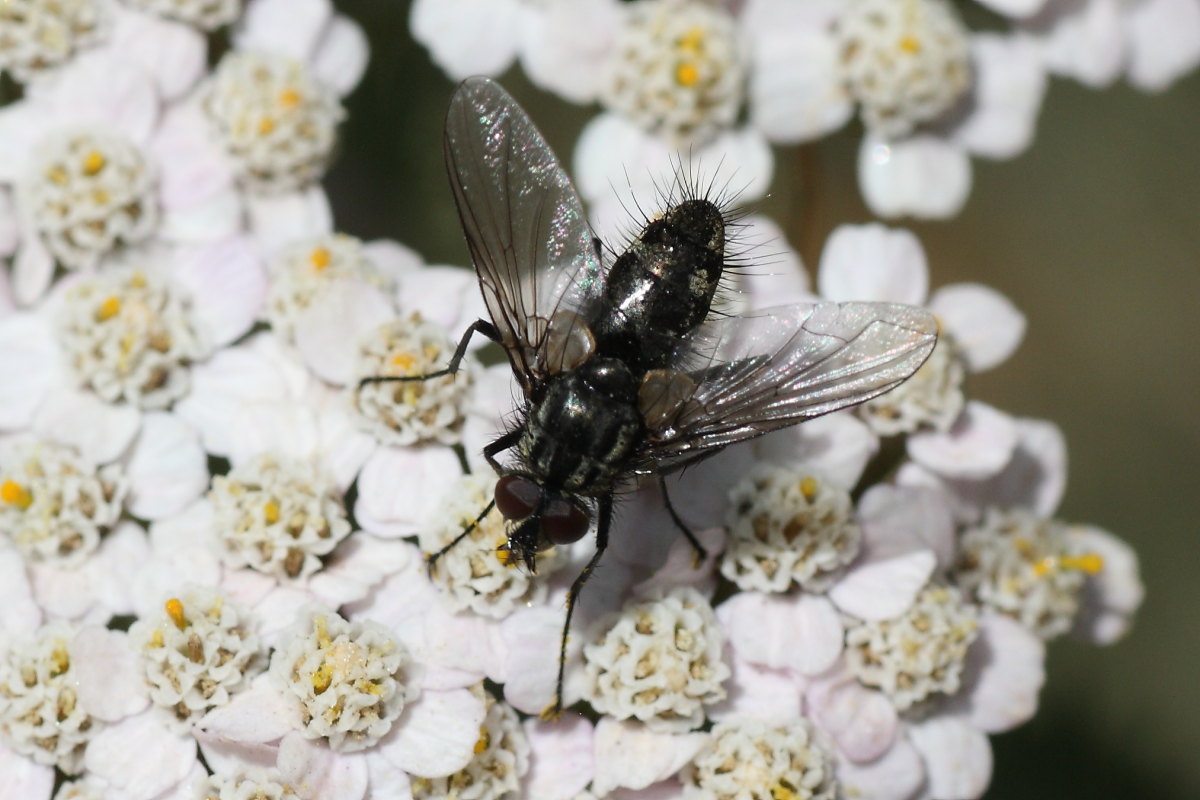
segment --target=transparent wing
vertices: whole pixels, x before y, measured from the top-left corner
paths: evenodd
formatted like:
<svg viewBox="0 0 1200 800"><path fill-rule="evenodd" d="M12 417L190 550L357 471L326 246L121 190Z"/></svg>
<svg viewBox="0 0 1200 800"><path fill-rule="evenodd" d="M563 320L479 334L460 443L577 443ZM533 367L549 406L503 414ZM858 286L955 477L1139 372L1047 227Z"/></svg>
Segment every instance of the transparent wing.
<svg viewBox="0 0 1200 800"><path fill-rule="evenodd" d="M677 352L677 364L693 381L691 394L678 402L678 412L651 435L645 454L660 470L701 456L710 451L871 399L897 386L913 374L929 356L937 340L937 324L931 314L919 308L887 303L823 303L766 309L752 316L718 318L707 321L683 342Z"/></svg>
<svg viewBox="0 0 1200 800"><path fill-rule="evenodd" d="M444 154L453 193L489 315L498 330L515 373L527 392L557 366L553 362L565 348L547 348L549 321L556 316L559 336L568 335L562 324L601 290L601 266L579 197L547 143L522 108L499 85L487 78L471 78L461 83L450 101L444 132Z"/></svg>

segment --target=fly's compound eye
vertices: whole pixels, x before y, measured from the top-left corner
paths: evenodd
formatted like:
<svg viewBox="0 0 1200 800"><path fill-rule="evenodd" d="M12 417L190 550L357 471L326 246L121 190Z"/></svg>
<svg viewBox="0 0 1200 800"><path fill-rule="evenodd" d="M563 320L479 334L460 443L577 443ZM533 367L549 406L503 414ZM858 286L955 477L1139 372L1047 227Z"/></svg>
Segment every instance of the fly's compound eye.
<svg viewBox="0 0 1200 800"><path fill-rule="evenodd" d="M589 515L573 504L561 498L555 498L548 503L541 517L541 530L546 539L556 545L565 545L578 541L586 534L590 526Z"/></svg>
<svg viewBox="0 0 1200 800"><path fill-rule="evenodd" d="M509 475L500 477L496 485L494 494L496 505L505 519L512 520L523 519L534 513L540 502L542 494L541 488L526 478L519 476Z"/></svg>

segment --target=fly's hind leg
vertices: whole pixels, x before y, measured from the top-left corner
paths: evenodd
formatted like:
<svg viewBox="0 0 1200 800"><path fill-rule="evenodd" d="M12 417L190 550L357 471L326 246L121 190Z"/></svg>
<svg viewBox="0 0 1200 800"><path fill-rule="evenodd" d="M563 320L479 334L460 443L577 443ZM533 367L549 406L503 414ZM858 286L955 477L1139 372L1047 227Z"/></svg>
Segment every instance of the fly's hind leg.
<svg viewBox="0 0 1200 800"><path fill-rule="evenodd" d="M664 477L660 474L658 478L661 492L665 506L672 520L687 539L693 549L693 555L692 564L693 568L698 568L708 556L707 550L703 547L689 527L679 517L670 500Z"/></svg>
<svg viewBox="0 0 1200 800"><path fill-rule="evenodd" d="M446 368L428 374L413 376L369 376L360 380L358 388L375 383L424 381L443 376L456 374L473 335L478 332L494 342L500 342L501 338L500 333L491 322L479 318L465 331L449 361Z"/></svg>
<svg viewBox="0 0 1200 800"><path fill-rule="evenodd" d="M607 546L608 534L612 518L613 499L610 494L601 498L599 502L595 552L573 583L567 597L567 611L560 642L560 650L554 700L539 716L544 720L555 720L561 715L563 708L563 684L570 624L580 591L592 573Z"/></svg>

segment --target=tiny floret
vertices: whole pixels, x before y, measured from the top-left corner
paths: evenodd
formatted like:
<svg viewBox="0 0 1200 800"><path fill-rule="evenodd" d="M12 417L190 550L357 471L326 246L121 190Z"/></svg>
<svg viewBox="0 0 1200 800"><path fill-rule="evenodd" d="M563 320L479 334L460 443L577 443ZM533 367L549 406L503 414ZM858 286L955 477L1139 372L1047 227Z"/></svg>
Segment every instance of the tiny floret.
<svg viewBox="0 0 1200 800"><path fill-rule="evenodd" d="M909 610L898 618L880 621L848 621L846 635L846 658L850 670L862 683L879 689L889 696L898 710L905 711L938 693L950 695L958 691L967 651L978 635L978 612L976 607L966 602L957 588L952 586L930 586L920 592Z"/></svg>
<svg viewBox="0 0 1200 800"><path fill-rule="evenodd" d="M434 779L416 778L412 784L413 800L433 800L437 798L457 798L461 800L516 800L520 798L520 779L529 769L530 745L515 711L505 703L494 700L490 695L486 697L487 711L472 760L461 770L449 776Z"/></svg>
<svg viewBox="0 0 1200 800"><path fill-rule="evenodd" d="M195 796L196 800L301 800L301 796L291 785L286 782L276 769L268 769L239 766L233 774L218 775L214 774L207 777Z"/></svg>
<svg viewBox="0 0 1200 800"><path fill-rule="evenodd" d="M215 476L209 496L216 513L216 529L226 562L234 566L246 566L283 580L304 579L321 568L320 557L330 553L350 532L350 525L337 487L311 464L287 457L262 455L234 469L227 476Z"/></svg>
<svg viewBox="0 0 1200 800"><path fill-rule="evenodd" d="M107 32L108 20L98 0L5 0L0 6L0 70L8 71L18 81L25 82L66 62L78 51L102 41Z"/></svg>
<svg viewBox="0 0 1200 800"><path fill-rule="evenodd" d="M859 406L859 415L876 434L883 436L912 433L924 426L943 432L947 431L959 417L965 405L965 399L962 387L965 375L965 368L949 336L943 332L926 362L907 380L894 389Z"/></svg>
<svg viewBox="0 0 1200 800"><path fill-rule="evenodd" d="M833 757L813 725L801 717L784 724L771 724L750 717L735 717L718 723L711 731L709 741L682 773L683 797L689 800L835 800L838 796L838 786L835 779Z"/></svg>
<svg viewBox="0 0 1200 800"><path fill-rule="evenodd" d="M383 626L372 621L349 622L332 611L318 608L303 612L294 624L282 634L271 659L270 676L297 705L299 730L309 739L326 738L333 750L340 752L358 751L372 746L388 732L407 704L415 700L419 692L409 673L412 663L407 649Z"/></svg>
<svg viewBox="0 0 1200 800"><path fill-rule="evenodd" d="M720 567L723 575L746 591L786 592L793 582L810 592L824 592L859 553L862 533L854 520L853 506L849 493L806 471L765 464L757 467L731 490L729 509L726 516L729 539Z"/></svg>
<svg viewBox="0 0 1200 800"><path fill-rule="evenodd" d="M722 685L731 672L721 659L724 638L708 601L697 590L687 587L629 601L620 612L599 622L600 634L584 647L586 696L597 711L619 719L638 718L657 731L678 732L694 729L704 722L706 706L720 701L727 695Z"/></svg>

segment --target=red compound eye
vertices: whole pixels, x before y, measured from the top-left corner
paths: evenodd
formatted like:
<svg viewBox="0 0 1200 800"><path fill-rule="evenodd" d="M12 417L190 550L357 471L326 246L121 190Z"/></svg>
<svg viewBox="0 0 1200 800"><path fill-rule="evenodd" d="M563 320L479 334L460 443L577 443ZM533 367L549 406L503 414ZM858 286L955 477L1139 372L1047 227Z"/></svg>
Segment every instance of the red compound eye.
<svg viewBox="0 0 1200 800"><path fill-rule="evenodd" d="M573 504L561 498L555 498L549 502L542 515L541 522L542 534L552 543L558 545L570 544L579 540L586 534L590 526L590 519L587 513Z"/></svg>
<svg viewBox="0 0 1200 800"><path fill-rule="evenodd" d="M494 497L497 507L505 518L511 520L524 519L535 511L540 501L542 493L541 488L525 477L514 475L500 477L496 485Z"/></svg>

